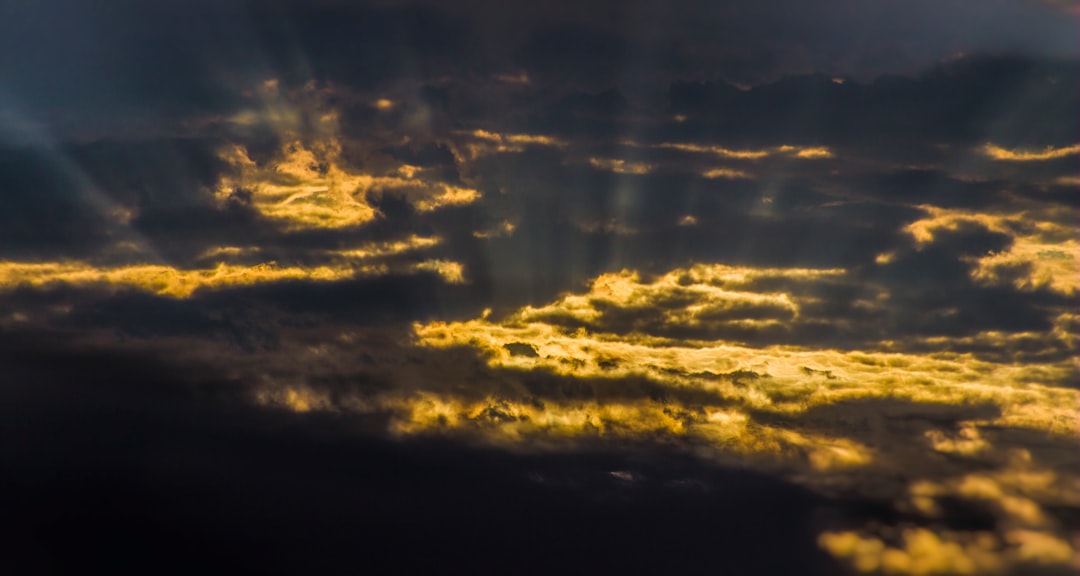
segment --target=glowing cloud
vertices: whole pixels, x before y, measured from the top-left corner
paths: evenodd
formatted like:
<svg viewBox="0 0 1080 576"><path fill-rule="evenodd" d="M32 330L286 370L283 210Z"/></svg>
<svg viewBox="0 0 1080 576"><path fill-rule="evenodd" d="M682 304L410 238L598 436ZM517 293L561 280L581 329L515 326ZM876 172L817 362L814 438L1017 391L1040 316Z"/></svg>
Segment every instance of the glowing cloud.
<svg viewBox="0 0 1080 576"><path fill-rule="evenodd" d="M702 173L702 176L709 179L723 178L728 179L753 179L752 175L744 171L727 168L713 168Z"/></svg>
<svg viewBox="0 0 1080 576"><path fill-rule="evenodd" d="M763 292L759 287L842 278L843 270L773 269L703 265L668 273L648 282L632 271L598 276L585 294L569 294L541 308L526 307L497 321L487 315L471 321L413 325L418 345L435 349L472 348L509 382L496 391L479 384L483 397L463 398L451 392L414 394L384 401L397 416L391 429L398 434L453 433L507 447L569 448L596 440L643 439L680 442L695 447L695 453L777 472L822 491L874 491L898 477L910 478L909 499L897 504L927 518L937 518L942 500L961 499L994 516L997 529L974 531L942 531L901 524L898 538L874 530L822 533L820 546L860 572L898 574L1002 573L1027 565L1066 566L1077 555L1048 509L1080 505L1075 474L1054 471L1073 459L1080 426L1080 391L1062 386L1076 371L1070 363L1020 365L979 360L967 354L924 355L883 351L891 342L857 352L780 346L753 348L732 343L671 338L638 331L605 332L603 318L614 310L664 309L666 324L691 328L704 310L721 306L772 304L799 313L799 293ZM531 373L569 377L592 392L547 397L541 402L516 388L513 375ZM1036 455L1008 440L1013 433L1046 435ZM934 453L980 462L979 472L935 457ZM619 396L605 397L602 382L619 382Z"/></svg>
<svg viewBox="0 0 1080 576"><path fill-rule="evenodd" d="M436 273L443 277L443 279L449 283L459 284L465 282L464 273L464 268L460 263L446 260L428 260L415 265L414 270L431 271Z"/></svg>
<svg viewBox="0 0 1080 576"><path fill-rule="evenodd" d="M251 206L265 217L282 222L288 229L321 228L337 228L360 225L373 219L377 213L364 199L363 193L378 182L376 178L367 175L350 173L339 166L337 160L340 148L336 141L329 141L318 154L296 141L285 147L283 158L267 167L256 166L244 149L235 145L224 150L220 156L237 170L238 175L224 177L219 183L216 195L223 203L249 195Z"/></svg>
<svg viewBox="0 0 1080 576"><path fill-rule="evenodd" d="M608 171L624 174L646 174L654 170L655 166L650 164L635 162L628 162L622 159L613 159L592 157L588 159L589 164L595 168Z"/></svg>
<svg viewBox="0 0 1080 576"><path fill-rule="evenodd" d="M56 284L93 285L128 287L176 298L187 298L199 289L242 286L286 280L332 281L351 277L363 270L319 266L310 268L292 267L279 267L275 262L249 266L237 266L222 263L210 269L184 270L164 265L135 265L106 268L100 268L84 263L24 263L0 262L0 288L9 289L23 286L41 287Z"/></svg>
<svg viewBox="0 0 1080 576"><path fill-rule="evenodd" d="M844 281L849 273L840 269L770 268L700 264L651 277L629 270L597 276L586 288L538 307L526 306L499 318L488 312L466 321L414 323L408 352L390 353L378 363L391 367L398 386L375 393L330 395L303 381L271 384L255 398L262 405L296 411L318 410L389 415L389 432L396 435L444 435L512 450L576 450L609 442L651 442L684 447L703 457L780 474L822 492L892 498L903 513L931 521L942 517L945 502L959 499L991 515L996 525L982 530L935 530L922 525L876 526L820 534L821 547L859 572L896 574L999 573L1034 565L1066 567L1075 553L1052 509L1079 505L1075 474L1069 467L1080 431L1080 391L1066 385L1076 370L1069 361L1019 364L986 360L967 354L906 352L902 342L867 342L860 351L780 345L753 347L734 342L686 336L706 322L797 323L804 307L814 302L812 286ZM328 360L321 350L313 370ZM1018 336L983 334L990 339Z"/></svg>
<svg viewBox="0 0 1080 576"><path fill-rule="evenodd" d="M803 159L822 159L835 157L831 150L825 147L807 147L781 146L778 150L784 153L793 153L795 157Z"/></svg>
<svg viewBox="0 0 1080 576"><path fill-rule="evenodd" d="M493 229L477 231L473 232L473 236L479 238L489 238L501 236L509 236L513 234L516 228L515 224L509 221L505 220Z"/></svg>
<svg viewBox="0 0 1080 576"><path fill-rule="evenodd" d="M1022 162L1043 161L1058 159L1074 155L1080 154L1080 144L1060 148L1048 147L1040 151L1026 150L1012 150L991 144L986 144L982 149L983 154L996 160Z"/></svg>
<svg viewBox="0 0 1080 576"><path fill-rule="evenodd" d="M1080 242L1076 241L1070 214L1064 209L1053 205L1033 203L1016 212L1008 214L990 214L922 205L918 207L928 213L928 217L912 222L905 229L916 241L919 246L931 245L941 231L954 231L966 224L972 224L1012 237L1012 244L1007 250L978 257L973 275L976 280L989 284L1011 284L1018 289L1026 290L1044 287L1066 294L1074 294L1080 286ZM879 254L879 263L887 263L892 256Z"/></svg>
<svg viewBox="0 0 1080 576"><path fill-rule="evenodd" d="M655 146L658 148L671 149L686 152L710 154L726 158L743 159L747 159L751 160L763 158L768 156L772 153L768 149L756 150L738 150L717 146L686 143L662 143Z"/></svg>
<svg viewBox="0 0 1080 576"><path fill-rule="evenodd" d="M375 209L366 202L369 192L394 192L402 194L422 212L433 211L445 206L462 205L477 201L481 196L477 190L427 180L412 166L399 167L396 175L378 176L350 170L339 165L340 145L333 139L322 143L318 154L296 141L285 147L283 158L264 167L256 166L243 149L235 145L223 151L222 157L237 169L238 175L222 178L216 194L222 203L234 201L238 194L250 195L251 206L265 217L282 222L287 229L340 228L361 225L374 219L377 215Z"/></svg>
<svg viewBox="0 0 1080 576"><path fill-rule="evenodd" d="M374 101L373 107L380 111L390 111L396 107L396 103L389 99L385 98L381 98Z"/></svg>
<svg viewBox="0 0 1080 576"><path fill-rule="evenodd" d="M470 204L476 201L480 198L480 193L473 189L446 185L442 185L443 192L431 198L417 200L415 204L417 209L422 212L430 212L446 206L457 206Z"/></svg>
<svg viewBox="0 0 1080 576"><path fill-rule="evenodd" d="M757 149L733 149L715 145L687 143L672 143L668 142L655 145L656 148L678 150L678 151L718 156L723 158L743 160L757 160L778 155L783 155L803 159L821 159L834 157L833 151L826 147L807 147L787 145L782 145L769 148ZM630 142L628 144L636 146L640 144Z"/></svg>
<svg viewBox="0 0 1080 576"><path fill-rule="evenodd" d="M481 139L521 145L565 146L564 142L553 137L543 135L521 134L500 134L488 132L481 130L475 130L472 135Z"/></svg>
<svg viewBox="0 0 1080 576"><path fill-rule="evenodd" d="M253 161L245 148L235 144L224 146L218 156L233 169L217 183L215 194L221 203L247 204L264 217L278 222L288 230L327 228L333 229L360 226L377 218L377 212L367 201L368 194L389 191L401 192L421 211L431 211L446 206L468 204L480 198L480 192L428 178L419 167L402 164L383 174L368 173L351 167L343 160L338 113L327 102L327 96L311 84L298 93L285 96L279 94L276 82L268 82L259 90L262 106L242 113L233 121L245 126L258 125L273 129L284 144L274 158L262 164ZM397 107L397 102L381 97L371 103L379 111L388 111ZM514 143L526 137L517 136Z"/></svg>
<svg viewBox="0 0 1080 576"><path fill-rule="evenodd" d="M280 266L275 262L266 262L248 266L219 262L209 268L185 269L159 264L135 264L102 268L85 262L48 262L44 263L0 262L0 290L9 290L23 286L41 287L59 284L132 288L174 298L188 298L198 290L235 287L291 280L326 282L343 280L359 276L384 274L392 271L377 259L390 255L427 248L438 243L439 239L414 237L401 241L369 245L361 248L327 252L321 255L327 264L311 266ZM451 282L463 281L459 264L436 261L418 265L414 270L434 270ZM236 247L220 247L207 252L202 258L228 258L259 252L255 250Z"/></svg>

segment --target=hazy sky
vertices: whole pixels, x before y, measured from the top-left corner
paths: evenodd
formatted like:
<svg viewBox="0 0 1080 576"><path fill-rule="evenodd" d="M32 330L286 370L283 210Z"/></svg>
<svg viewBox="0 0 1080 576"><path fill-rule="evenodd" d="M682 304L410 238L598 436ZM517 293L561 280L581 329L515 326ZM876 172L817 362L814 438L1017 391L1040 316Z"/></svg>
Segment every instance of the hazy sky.
<svg viewBox="0 0 1080 576"><path fill-rule="evenodd" d="M0 4L0 432L4 522L17 535L12 573L249 571L293 573L424 572L452 566L487 573L599 572L781 574L1065 574L1080 568L1079 238L1080 159L1078 10L1075 2L981 1L550 2L516 6L503 2L13 0Z"/></svg>

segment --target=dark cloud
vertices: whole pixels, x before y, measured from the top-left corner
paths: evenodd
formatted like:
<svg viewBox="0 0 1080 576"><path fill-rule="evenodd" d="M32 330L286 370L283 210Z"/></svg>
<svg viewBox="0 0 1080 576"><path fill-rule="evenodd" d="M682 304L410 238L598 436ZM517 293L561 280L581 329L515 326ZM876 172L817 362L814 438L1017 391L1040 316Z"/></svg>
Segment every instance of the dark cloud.
<svg viewBox="0 0 1080 576"><path fill-rule="evenodd" d="M269 572L352 569L360 554L364 565L409 572L433 568L449 561L480 573L500 572L509 565L526 574L566 569L561 550L575 550L573 570L605 567L676 569L755 566L780 571L795 569L815 574L837 574L837 566L813 545L814 509L825 502L794 487L747 472L702 466L687 457L637 452L601 452L577 455L513 455L429 441L389 442L354 432L370 425L359 420L317 416L299 417L255 410L238 401L236 384L190 362L183 366L130 352L74 351L24 333L17 339L5 338L2 361L5 373L33 386L4 379L4 438L0 450L7 472L4 479L5 524L17 535L5 565L20 571L67 572L77 564L134 573L167 560L169 571L208 565L265 568ZM780 559L768 553L779 539L790 551ZM611 473L631 469L635 480L629 486ZM120 538L131 547L120 550L111 545ZM418 544L430 553L415 554ZM522 529L506 531L509 522Z"/></svg>
<svg viewBox="0 0 1080 576"><path fill-rule="evenodd" d="M889 73L912 73L959 53L1010 52L1059 57L1074 54L1073 17L1038 3L1018 0L987 6L926 6L895 2L871 5L831 2L811 8L783 0L747 7L732 3L677 3L661 7L640 3L558 3L540 8L510 11L492 2L472 2L456 6L418 2L160 2L151 7L124 0L111 0L103 10L88 11L76 1L54 0L40 3L14 2L5 7L2 54L15 55L4 60L10 101L25 108L21 113L68 131L100 135L106 129L145 130L177 129L181 118L194 112L225 113L239 108L247 86L273 76L295 87L311 80L335 82L366 91L402 80L422 82L448 77L476 79L524 71L549 88L605 90L615 84L638 91L643 83L686 79L760 83L786 75L817 71L866 79ZM956 100L940 99L931 118L953 120L945 125L964 130L963 118L949 118L946 112L967 101L966 117L1013 105L983 94L954 92ZM774 99L799 97L801 104L785 109L784 117L815 101L822 110L844 101L805 86L794 90L772 89ZM1070 102L1036 87L1014 97L1060 107ZM999 129L1015 133L1033 120L1009 117ZM994 84L1004 87L1011 81L1006 76Z"/></svg>
<svg viewBox="0 0 1080 576"><path fill-rule="evenodd" d="M1022 57L974 57L941 64L916 77L882 76L866 84L848 79L840 84L827 75L797 76L743 90L723 82L686 82L673 84L667 93L672 113L690 115L696 121L672 127L672 132L684 138L707 135L734 142L774 143L779 141L842 144L874 140L907 144L956 142L977 143L988 140L1016 145L1072 145L1077 134L1071 127L1049 120L1057 114L1072 116L1075 112L1069 105L1077 93L1077 68L1075 62L1034 60Z"/></svg>
<svg viewBox="0 0 1080 576"><path fill-rule="evenodd" d="M1007 249L1012 240L1009 236L973 224L939 234L931 245L903 251L892 261L880 267L873 276L884 281L891 291L892 320L898 324L894 329L929 335L946 334L950 335L971 334L986 330L1003 330L1011 332L1046 331L1051 330L1054 311L1069 306L1070 298L1045 290L1024 293L1004 286L980 286L972 280L972 261L964 257L978 256Z"/></svg>
<svg viewBox="0 0 1080 576"><path fill-rule="evenodd" d="M0 153L0 187L3 191L3 200L6 207L0 216L0 248L8 258L39 258L49 254L62 254L66 256L85 256L110 243L119 227L109 212L108 198L70 160L44 152L24 149L16 150L9 149Z"/></svg>
<svg viewBox="0 0 1080 576"><path fill-rule="evenodd" d="M524 69L533 71L540 81L557 85L584 86L605 86L615 82L622 71L618 68L627 61L625 41L618 36L601 30L582 28L559 27L554 29L537 31L521 49L517 61ZM565 63L572 60L577 64L569 69Z"/></svg>
<svg viewBox="0 0 1080 576"><path fill-rule="evenodd" d="M81 209L63 210L95 196L78 188L91 186L109 209L134 213L129 229L112 224L167 261L191 265L206 251L221 246L258 246L257 261L317 263L312 251L336 249L365 242L399 240L411 234L435 235L445 242L427 255L464 262L473 295L449 297L475 310L484 299L502 309L541 304L603 272L627 268L658 273L699 261L774 266L846 267L894 292L890 313L870 315L846 305L856 288L825 294L818 317L806 318L807 338L840 337L829 321L843 320L871 338L882 337L883 317L897 316L890 329L912 330L911 334L968 333L986 329L1045 330L1067 300L1049 293L1021 294L1010 288L976 286L971 258L1008 249L1013 239L1002 232L958 232L941 235L930 247L913 247L905 226L926 215L911 205L1003 210L1011 203L1012 193L1041 194L1028 183L1017 187L1002 175L980 181L942 169L901 168L879 151L860 152L844 142L843 128L860 122L827 118L876 111L881 119L898 111L876 101L916 108L955 87L970 85L944 104L983 89L1010 94L998 79L1022 85L1038 66L1018 59L953 63L914 80L839 85L823 77L792 78L744 92L726 85L678 85L671 89L673 111L710 116L734 107L721 121L746 122L759 141L725 145L760 146L800 141L799 131L786 141L767 127L784 125L786 120L767 118L771 110L791 110L790 102L821 112L811 133L836 134L841 145L819 160L800 160L775 150L762 159L658 147L665 140L615 143L616 127L639 122L619 91L571 94L551 101L551 127L595 120L611 126L592 133L571 129L564 147L541 145L469 159L460 155L461 134L453 131L384 148L365 142L364 121L387 135L405 118L385 119L361 104L345 104L345 111L369 111L361 124L345 123L346 147L367 151L349 162L384 173L400 162L425 167L448 183L477 187L484 197L475 205L422 214L405 200L408 190L370 191L366 198L382 215L363 227L291 231L254 213L241 188L224 204L212 197L212 187L233 170L216 154L233 136L71 146L50 159L82 178L51 185L72 198L48 206L72 223L62 227L37 225L29 209L7 230L61 253L116 240L120 232L108 234ZM269 300L295 310L307 309L305 302L337 302L336 288L297 286L269 288ZM48 190L56 170L14 170L27 165L14 155L10 163L16 197L41 203L36 186ZM936 143L929 121L949 111L927 109L928 119L913 121L900 112L893 125ZM618 173L584 161L593 153L644 165L643 173ZM241 139L261 164L281 157L273 140ZM967 161L971 154L947 148L930 156L945 166ZM702 174L719 165L749 175L745 178L704 178ZM431 292L409 303L447 310ZM874 258L891 251L900 255L881 267ZM514 232L477 237L506 223ZM386 263L418 261L414 254L386 259ZM721 141L737 142L740 129L734 126ZM908 305L925 309L925 316L908 314ZM693 99L711 104L703 108L687 108ZM741 340L752 337L742 328L731 334ZM67 237L50 239L46 236L66 229ZM1010 273L1018 278L1031 271L1021 267ZM793 337L786 329L766 338ZM883 130L872 122L856 130ZM248 292L262 302L262 287Z"/></svg>

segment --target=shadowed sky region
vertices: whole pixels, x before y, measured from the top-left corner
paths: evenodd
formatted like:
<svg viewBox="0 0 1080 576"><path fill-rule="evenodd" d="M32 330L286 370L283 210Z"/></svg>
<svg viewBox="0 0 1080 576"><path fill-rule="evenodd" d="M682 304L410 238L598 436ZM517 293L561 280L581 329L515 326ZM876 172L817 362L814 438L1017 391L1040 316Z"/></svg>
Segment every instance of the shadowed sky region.
<svg viewBox="0 0 1080 576"><path fill-rule="evenodd" d="M438 2L426 0L8 0L0 3L0 522L6 533L3 574L428 574L438 571L487 574L1064 575L1080 572L1080 5L1071 0L873 0Z"/></svg>

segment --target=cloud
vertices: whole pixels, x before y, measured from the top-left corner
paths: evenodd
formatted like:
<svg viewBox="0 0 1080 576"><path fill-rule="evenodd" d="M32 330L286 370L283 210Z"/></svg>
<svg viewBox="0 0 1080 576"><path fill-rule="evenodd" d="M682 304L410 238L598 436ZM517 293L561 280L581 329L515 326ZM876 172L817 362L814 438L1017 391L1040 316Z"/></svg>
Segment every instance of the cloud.
<svg viewBox="0 0 1080 576"><path fill-rule="evenodd" d="M781 0L755 5L560 3L512 9L491 2L165 2L153 8L108 3L109 23L66 0L0 8L0 66L9 71L0 101L0 197L0 356L4 438L27 439L1 445L5 493L27 496L14 518L62 542L136 541L134 555L194 534L272 543L270 555L236 544L237 565L329 572L343 541L385 572L424 567L429 556L460 565L520 569L523 554L591 541L605 570L700 572L701 564L737 574L855 570L902 573L1067 570L1074 551L1076 356L1075 122L1076 74L1072 23L1054 8L1024 1L920 10L909 3L805 6ZM69 548L27 535L29 555L62 563ZM537 571L566 571L557 554L541 554ZM437 542L433 555L415 555L415 541ZM475 562L473 541L493 542ZM89 504L75 485L104 496Z"/></svg>
<svg viewBox="0 0 1080 576"><path fill-rule="evenodd" d="M716 178L726 178L730 179L743 178L753 178L747 173L742 171L725 168L715 168L705 171L702 175L703 177L711 179Z"/></svg>
<svg viewBox="0 0 1080 576"><path fill-rule="evenodd" d="M1066 360L1003 362L963 354L907 352L864 347L856 352L805 346L748 347L733 343L586 330L547 322L547 310L527 308L502 319L489 315L461 322L415 323L412 335L321 325L290 334L272 356L260 354L233 364L230 370L252 385L248 397L258 405L305 414L327 413L379 419L397 438L444 437L515 451L550 450L574 452L637 442L671 443L717 462L738 462L847 498L893 498L898 489L904 494L897 506L925 522L942 522L942 530L900 525L897 539L869 528L826 531L820 538L824 548L859 569L914 573L929 570L1008 570L1031 566L1061 566L1069 561L1058 507L1071 499L1071 473L1057 471L1074 448L1076 391L1068 384L1076 369ZM844 271L703 267L641 282L641 276L617 275L599 277L586 295L569 295L551 304L594 325L606 310L589 299L626 305L655 297L665 286L686 287L711 298L751 290L767 295L785 287L796 305L808 292L805 283L843 278ZM972 529L971 514L984 514L989 520ZM898 488L884 479L906 477ZM677 317L672 323L693 323L692 318ZM956 500L975 510L963 513Z"/></svg>
<svg viewBox="0 0 1080 576"><path fill-rule="evenodd" d="M453 148L458 156L464 160L474 160L482 156L499 153L510 153L521 152L530 146L563 147L565 143L554 137L538 134L512 133L506 134L491 132L482 129L461 133L465 137L463 141Z"/></svg>
<svg viewBox="0 0 1080 576"><path fill-rule="evenodd" d="M0 250L8 257L34 258L50 253L61 253L71 256L83 256L103 250L111 244L133 240L128 225L131 214L124 205L112 201L71 157L62 150L7 149L0 153L0 187L4 189L7 208L0 217Z"/></svg>
<svg viewBox="0 0 1080 576"><path fill-rule="evenodd" d="M359 225L376 217L374 210L361 200L354 199L353 194L359 190L362 198L364 189L371 187L376 179L362 175L350 177L335 165L321 164L312 152L294 144L288 150L284 159L272 167L273 172L262 175L254 173L255 164L243 150L234 149L226 153L227 161L240 172L239 180L227 179L220 184L217 195L223 203L235 198L244 198L240 202L249 203L261 215L272 220L277 220L294 229L306 227L324 227L333 228ZM273 173L280 174L281 183L274 182ZM251 188L244 187L241 183L251 182Z"/></svg>
<svg viewBox="0 0 1080 576"><path fill-rule="evenodd" d="M1008 533L1004 541L989 533L964 534L948 533L940 535L926 528L908 527L902 533L900 546L888 546L880 539L851 532L825 533L821 539L822 545L836 556L849 560L858 572L867 573L906 574L1000 574L1018 570L1034 573L1050 573L1059 568L1066 570L1075 554L1071 544L1057 536L1037 531L1017 531Z"/></svg>
<svg viewBox="0 0 1080 576"><path fill-rule="evenodd" d="M0 289L9 290L28 287L40 288L61 284L80 286L108 286L118 288L131 287L169 297L186 298L203 289L214 289L286 281L332 282L370 275L387 274L392 270L383 260L388 256L421 249L436 244L439 240L413 237L406 242L378 245L324 254L327 264L315 266L280 266L272 261L248 265L230 264L217 258L214 267L199 269L180 269L167 265L144 264L110 267L97 267L83 262L48 262L44 263L0 262ZM462 282L460 264L443 261L426 261L416 265L415 270L433 270L456 282ZM241 252L233 246L216 250L208 256L226 256Z"/></svg>
<svg viewBox="0 0 1080 576"><path fill-rule="evenodd" d="M1026 162L1052 160L1080 154L1080 145L1056 148L1054 147L1048 147L1044 150L1040 151L1018 150L1010 150L991 144L987 144L984 148L984 153L988 156L996 160Z"/></svg>
<svg viewBox="0 0 1080 576"><path fill-rule="evenodd" d="M668 90L669 112L693 120L670 125L668 133L697 141L713 135L723 135L727 143L773 144L779 141L794 144L838 146L858 142L887 144L877 139L888 133L891 142L907 148L931 136L940 142L961 142L980 149L980 155L1022 158L1007 150L1015 146L1036 150L1026 153L1030 159L1052 159L1055 154L1068 155L1075 142L1075 134L1052 123L1034 110L1053 111L1069 117L1075 113L1065 105L1075 94L1075 68L1064 61L1055 62L1014 57L971 57L938 64L917 77L881 76L870 82L836 84L825 74L792 77L742 90L724 82L674 81Z"/></svg>
<svg viewBox="0 0 1080 576"><path fill-rule="evenodd" d="M622 174L645 174L653 170L654 166L649 164L634 162L628 162L622 159L594 158L589 158L589 164L597 169L606 170Z"/></svg>
<svg viewBox="0 0 1080 576"><path fill-rule="evenodd" d="M313 410L296 415L247 405L243 381L206 363L187 346L116 350L100 341L87 347L64 338L6 330L0 358L5 374L33 378L34 386L2 385L4 431L33 441L0 447L7 475L4 502L10 520L35 529L12 537L18 545L6 561L14 567L68 569L74 565L58 549L82 550L80 563L101 566L152 563L161 555L177 555L176 566L196 566L203 553L180 554L193 541L214 551L218 565L322 570L349 563L358 550L372 563L409 572L435 569L435 561L426 556L414 559L416 533L378 537L389 526L420 517L439 521L421 538L439 543L440 558L461 553L459 564L481 571L494 559L506 566L536 547L572 546L599 532L605 536L576 560L579 566L629 569L646 564L693 569L701 557L717 553L716 534L733 550L719 564L733 569L758 565L767 542L778 537L791 544L789 559L765 562L766 569L824 571L832 561L815 546L812 531L780 521L795 516L809 520L818 497L782 481L743 470L704 466L672 453L508 454L434 440L381 440L378 419L349 418L348 433L340 434L341 417ZM641 551L660 534L675 538L670 559L642 551L629 560L611 560L629 542ZM510 518L538 528L527 543L491 518ZM493 548L481 561L461 551L480 538ZM116 554L106 543L121 537L136 547ZM258 539L258 546L232 541L235 529ZM535 568L555 571L562 562L541 559ZM313 553L301 556L279 552L290 545ZM763 525L755 524L763 503L771 516ZM441 479L434 491L420 490L434 475ZM635 479L629 485L610 473L618 470ZM642 524L625 522L627 514L652 520ZM282 460L296 465L281 475ZM346 554L338 543L356 541ZM565 526L556 534L539 526ZM99 497L87 500L87 488Z"/></svg>
<svg viewBox="0 0 1080 576"><path fill-rule="evenodd" d="M722 158L745 160L756 160L779 154L792 156L803 159L811 159L830 158L834 154L826 147L806 147L786 145L777 146L771 149L755 149L744 150L726 148L721 146L689 143L679 143L665 142L655 145L657 148L712 155Z"/></svg>
<svg viewBox="0 0 1080 576"><path fill-rule="evenodd" d="M1007 249L992 249L978 257L972 275L975 280L990 284L1011 284L1022 290L1035 290L1044 287L1069 295L1074 293L1080 270L1076 262L1079 255L1077 242L1071 237L1068 211L1051 204L1030 202L1019 205L1016 212L1009 214L990 214L923 206L930 213L929 217L910 223L906 229L919 245L933 244L936 235L971 225L983 226L988 230L1013 237Z"/></svg>
<svg viewBox="0 0 1080 576"><path fill-rule="evenodd" d="M469 204L481 197L476 190L433 179L438 174L402 162L383 174L374 174L354 169L344 160L338 111L325 102L332 96L309 85L296 95L286 99L278 96L275 82L267 98L270 106L287 112L275 112L258 123L275 131L282 147L272 160L260 164L252 160L244 147L236 144L222 148L220 157L234 170L217 183L215 193L219 200L226 203L239 193L244 195L244 202L265 218L282 223L286 230L357 227L379 216L367 200L369 195L390 193L403 195L422 212L435 210L443 206ZM510 141L518 142L523 136L510 137ZM388 104L379 109L389 110L394 107Z"/></svg>

